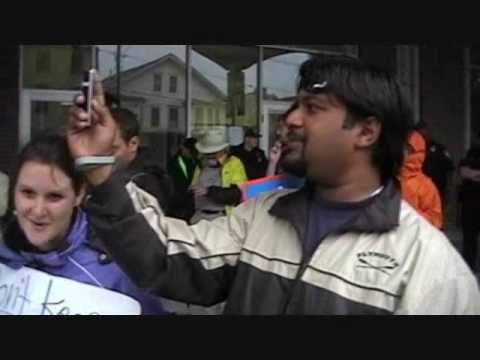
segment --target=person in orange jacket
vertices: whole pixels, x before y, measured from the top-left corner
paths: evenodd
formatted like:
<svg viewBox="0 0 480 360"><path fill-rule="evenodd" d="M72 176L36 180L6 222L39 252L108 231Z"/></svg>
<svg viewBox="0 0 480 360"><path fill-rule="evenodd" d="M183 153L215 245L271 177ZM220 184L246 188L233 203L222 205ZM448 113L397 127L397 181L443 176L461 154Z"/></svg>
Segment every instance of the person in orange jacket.
<svg viewBox="0 0 480 360"><path fill-rule="evenodd" d="M401 171L400 179L402 190L402 195L405 200L437 228L442 229L443 225L442 202L438 191L432 180L421 171L426 157L426 141L419 132L415 131L409 136L408 147L408 153Z"/></svg>

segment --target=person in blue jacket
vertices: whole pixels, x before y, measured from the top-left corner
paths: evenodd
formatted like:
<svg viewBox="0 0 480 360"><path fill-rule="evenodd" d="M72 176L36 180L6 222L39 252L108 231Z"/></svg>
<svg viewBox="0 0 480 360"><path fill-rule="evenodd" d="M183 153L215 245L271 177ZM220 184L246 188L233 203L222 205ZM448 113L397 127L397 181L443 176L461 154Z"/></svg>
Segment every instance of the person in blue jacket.
<svg viewBox="0 0 480 360"><path fill-rule="evenodd" d="M18 164L14 172L10 195L15 208L10 210L1 218L0 255L0 263L14 269L29 267L56 276L99 287L126 295L140 302L143 315L165 315L160 299L138 289L115 263L111 261L108 255L101 247L90 229L87 216L80 208L84 191L84 177L75 170L74 161L71 156L65 138L59 135L46 135L36 138L24 148L19 156Z"/></svg>

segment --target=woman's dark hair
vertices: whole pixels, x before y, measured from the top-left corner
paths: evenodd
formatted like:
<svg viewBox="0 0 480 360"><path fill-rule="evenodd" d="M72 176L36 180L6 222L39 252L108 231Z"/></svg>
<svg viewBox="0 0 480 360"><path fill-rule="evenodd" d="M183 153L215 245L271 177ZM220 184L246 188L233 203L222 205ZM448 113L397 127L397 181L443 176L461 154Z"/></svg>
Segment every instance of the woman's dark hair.
<svg viewBox="0 0 480 360"><path fill-rule="evenodd" d="M10 249L34 252L38 251L27 239L17 223L14 213L14 194L19 174L24 164L31 161L46 165L58 167L65 175L71 179L74 191L78 196L85 182L84 175L76 171L73 158L72 157L65 137L61 135L45 133L35 138L22 149L17 159L13 168L9 193L9 208L6 215L0 219L0 228L5 235L5 242Z"/></svg>
<svg viewBox="0 0 480 360"><path fill-rule="evenodd" d="M13 205L13 195L18 179L19 173L26 162L35 162L58 167L65 175L71 179L74 190L78 196L85 182L84 175L75 169L74 160L71 155L66 138L62 135L46 133L35 138L22 149L17 159L12 172L12 181L10 187L10 205Z"/></svg>
<svg viewBox="0 0 480 360"><path fill-rule="evenodd" d="M404 150L408 135L413 127L413 118L411 108L401 90L397 81L389 72L365 63L357 59L344 56L324 56L310 58L301 67L299 77L298 91L302 90L310 93L331 95L345 105L349 114L345 123L346 128L353 126L357 122L365 120L369 117L374 117L382 124L382 130L378 141L372 150L372 164L379 169L383 182L395 179L399 174L404 158Z"/></svg>

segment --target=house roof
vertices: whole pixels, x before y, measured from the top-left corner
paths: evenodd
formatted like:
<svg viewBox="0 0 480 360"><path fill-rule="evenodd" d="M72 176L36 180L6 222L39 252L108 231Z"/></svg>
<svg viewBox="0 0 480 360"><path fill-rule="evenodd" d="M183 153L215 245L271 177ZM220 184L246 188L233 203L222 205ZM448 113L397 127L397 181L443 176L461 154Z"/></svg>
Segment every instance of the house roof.
<svg viewBox="0 0 480 360"><path fill-rule="evenodd" d="M134 68L121 72L121 79L122 83L127 83L142 75L143 74L156 68L162 64L169 61L172 62L183 69L186 69L186 64L180 58L173 54L170 53L157 59ZM221 99L225 99L226 95L202 74L192 66L192 77L194 77L214 94ZM117 79L117 75L113 75L104 80L105 87L115 87Z"/></svg>

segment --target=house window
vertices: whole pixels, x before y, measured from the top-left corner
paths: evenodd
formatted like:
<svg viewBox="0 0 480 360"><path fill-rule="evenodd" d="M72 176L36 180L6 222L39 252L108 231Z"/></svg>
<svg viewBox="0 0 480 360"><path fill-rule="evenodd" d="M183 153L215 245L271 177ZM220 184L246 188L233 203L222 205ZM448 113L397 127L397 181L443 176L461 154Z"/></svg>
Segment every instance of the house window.
<svg viewBox="0 0 480 360"><path fill-rule="evenodd" d="M154 74L154 92L161 92L162 90L162 75L160 74Z"/></svg>
<svg viewBox="0 0 480 360"><path fill-rule="evenodd" d="M36 69L37 73L49 73L51 70L51 56L50 49L46 48L44 49L38 49L36 59Z"/></svg>
<svg viewBox="0 0 480 360"><path fill-rule="evenodd" d="M156 128L160 127L160 111L159 107L152 107L151 112L151 122L150 124L152 128Z"/></svg>
<svg viewBox="0 0 480 360"><path fill-rule="evenodd" d="M203 108L199 107L198 106L195 110L195 114L196 122L199 124L203 123Z"/></svg>
<svg viewBox="0 0 480 360"><path fill-rule="evenodd" d="M179 109L176 107L170 107L169 110L169 129L178 129L179 127Z"/></svg>
<svg viewBox="0 0 480 360"><path fill-rule="evenodd" d="M82 69L83 63L83 48L80 46L74 46L72 47L71 68L71 74L82 74L83 68Z"/></svg>
<svg viewBox="0 0 480 360"><path fill-rule="evenodd" d="M175 76L170 76L169 88L169 92L174 94L177 93L178 81L177 77Z"/></svg>
<svg viewBox="0 0 480 360"><path fill-rule="evenodd" d="M209 123L213 123L214 121L213 113L213 109L211 108L209 108L208 111L208 118Z"/></svg>
<svg viewBox="0 0 480 360"><path fill-rule="evenodd" d="M44 101L39 102L35 101L33 104L33 113L34 113L36 117L40 118L45 117L47 117L48 113L48 107L49 103L47 102L42 102Z"/></svg>

